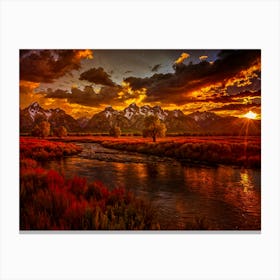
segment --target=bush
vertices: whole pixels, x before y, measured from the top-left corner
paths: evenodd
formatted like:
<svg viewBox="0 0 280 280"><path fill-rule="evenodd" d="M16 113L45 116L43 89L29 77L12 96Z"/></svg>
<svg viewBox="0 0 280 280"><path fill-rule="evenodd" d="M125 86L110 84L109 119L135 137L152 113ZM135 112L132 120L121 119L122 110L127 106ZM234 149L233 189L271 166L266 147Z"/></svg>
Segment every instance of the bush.
<svg viewBox="0 0 280 280"><path fill-rule="evenodd" d="M46 121L42 121L38 124L36 124L31 133L32 135L32 136L45 138L46 137L50 135L50 123Z"/></svg>
<svg viewBox="0 0 280 280"><path fill-rule="evenodd" d="M176 139L154 143L146 142L146 140L130 142L122 142L118 140L109 142L110 141L104 141L100 143L105 147L133 152L138 152L153 155L171 157L185 161L190 161L201 162L211 164L226 164L260 168L261 152L260 141L252 139L245 142L243 138L231 137L220 137L194 138L190 137L186 138L181 137Z"/></svg>
<svg viewBox="0 0 280 280"><path fill-rule="evenodd" d="M77 154L81 152L81 148L74 144L70 143L52 142L46 140L40 139L28 138L20 137L20 153L21 159L30 158L28 159L38 160L42 161L56 158L60 158L66 156Z"/></svg>
<svg viewBox="0 0 280 280"><path fill-rule="evenodd" d="M47 230L51 229L66 230L90 230L99 229L127 230L160 229L155 210L149 203L135 197L132 193L122 189L109 190L100 182L94 182L88 185L85 178L76 177L66 181L65 178L55 171L28 167L28 169L21 169L20 186L20 226L21 230Z"/></svg>
<svg viewBox="0 0 280 280"><path fill-rule="evenodd" d="M60 137L58 138L66 137L68 132L67 133L67 129L63 126L59 126L58 128L55 128L53 132L55 136Z"/></svg>
<svg viewBox="0 0 280 280"><path fill-rule="evenodd" d="M116 126L112 126L114 127L111 127L109 131L109 135L117 138L121 135L121 131L120 127Z"/></svg>

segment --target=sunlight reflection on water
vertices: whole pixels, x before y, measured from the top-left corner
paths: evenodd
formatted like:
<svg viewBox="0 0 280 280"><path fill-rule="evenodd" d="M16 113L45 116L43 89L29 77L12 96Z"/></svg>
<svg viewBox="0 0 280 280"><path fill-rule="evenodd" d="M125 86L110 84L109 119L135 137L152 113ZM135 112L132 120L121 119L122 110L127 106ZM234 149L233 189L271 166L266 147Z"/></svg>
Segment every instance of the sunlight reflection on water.
<svg viewBox="0 0 280 280"><path fill-rule="evenodd" d="M83 144L84 151L80 156L65 158L64 160L47 162L45 167L55 169L69 177L76 175L86 177L88 181L99 180L112 189L119 186L129 189L138 195L150 199L159 211L161 224L167 229L183 229L188 224L192 223L194 219L201 219L198 221L205 221L207 228L214 229L260 229L261 199L260 170L239 168L228 166L209 167L198 165L183 165L173 160L164 161L160 158L147 156L125 153L103 148L95 144L95 155L89 154L90 145Z"/></svg>

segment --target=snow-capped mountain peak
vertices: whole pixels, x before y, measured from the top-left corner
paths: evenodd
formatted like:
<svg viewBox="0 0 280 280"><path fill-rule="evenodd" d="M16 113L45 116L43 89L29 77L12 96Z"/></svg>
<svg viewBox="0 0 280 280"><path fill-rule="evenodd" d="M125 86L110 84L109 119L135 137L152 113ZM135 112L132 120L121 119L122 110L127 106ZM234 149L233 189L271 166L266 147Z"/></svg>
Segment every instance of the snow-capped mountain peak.
<svg viewBox="0 0 280 280"><path fill-rule="evenodd" d="M45 109L40 106L38 102L34 102L24 109L20 111L20 126L22 131L29 131L37 124L42 121L46 121L50 122L51 126L54 127L65 126L67 130L72 131L76 131L80 129L80 127L76 120L71 116L65 113L65 111L59 108L53 109Z"/></svg>
<svg viewBox="0 0 280 280"><path fill-rule="evenodd" d="M192 113L188 115L188 116L192 118L197 122L201 122L209 120L212 120L213 121L218 119L221 118L214 113L212 112L206 112L208 111L201 112L197 111L197 112Z"/></svg>
<svg viewBox="0 0 280 280"><path fill-rule="evenodd" d="M34 121L37 114L41 114L41 116L44 112L44 111L40 106L38 102L34 102L28 107L28 111L30 116L33 121Z"/></svg>
<svg viewBox="0 0 280 280"><path fill-rule="evenodd" d="M104 111L103 111L106 117L107 118L108 118L114 114L115 114L119 111L114 110L112 106L110 105L106 107Z"/></svg>
<svg viewBox="0 0 280 280"><path fill-rule="evenodd" d="M137 108L139 107L135 104L137 103L132 103L128 106L131 108Z"/></svg>
<svg viewBox="0 0 280 280"><path fill-rule="evenodd" d="M123 110L124 117L130 120L134 117L137 116L137 117L140 115L145 116L152 115L156 115L158 116L160 120L165 120L168 115L168 112L163 110L160 106L156 105L158 106L150 107L149 105L145 105L141 107L139 107L134 103L131 104Z"/></svg>
<svg viewBox="0 0 280 280"><path fill-rule="evenodd" d="M39 108L40 107L39 103L35 101L36 102L31 103L29 107L34 108Z"/></svg>

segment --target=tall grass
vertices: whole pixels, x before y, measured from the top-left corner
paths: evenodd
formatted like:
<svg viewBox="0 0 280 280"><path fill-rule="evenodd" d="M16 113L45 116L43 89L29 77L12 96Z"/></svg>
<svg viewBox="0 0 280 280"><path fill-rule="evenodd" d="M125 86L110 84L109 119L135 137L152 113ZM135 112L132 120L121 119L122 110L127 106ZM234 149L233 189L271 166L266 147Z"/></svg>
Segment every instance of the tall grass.
<svg viewBox="0 0 280 280"><path fill-rule="evenodd" d="M126 230L159 229L160 227L156 219L156 212L151 206L149 202L144 201L137 198L131 193L122 189L109 190L100 182L96 182L88 183L85 178L75 176L68 180L54 170L48 170L41 168L40 161L59 158L81 152L81 148L74 144L69 143L55 142L33 138L27 138L21 137L20 142L20 228L22 230L88 230L103 229Z"/></svg>
<svg viewBox="0 0 280 280"><path fill-rule="evenodd" d="M172 157L184 161L205 163L212 164L229 164L242 166L259 168L261 163L261 150L260 143L252 143L216 141L198 141L194 142L188 140L182 141L159 142L157 143L145 142L126 142L126 143L114 141L105 141L101 143L104 147L128 151L160 156Z"/></svg>
<svg viewBox="0 0 280 280"><path fill-rule="evenodd" d="M51 142L47 140L40 139L34 138L30 138L20 137L20 155L21 159L26 158L34 159L41 161L45 160L62 158L62 157L76 154L80 153L82 149L76 145L71 143L55 142Z"/></svg>
<svg viewBox="0 0 280 280"><path fill-rule="evenodd" d="M31 159L24 159L21 161L20 180L20 229L23 230L139 230L160 229L155 210L150 203L137 198L132 193L120 188L110 191L100 182L87 183L86 179L78 177L74 177L68 180L54 170L48 170L42 169L36 161Z"/></svg>
<svg viewBox="0 0 280 280"><path fill-rule="evenodd" d="M151 140L147 138L137 137L121 137L117 139L113 139L108 137L90 136L92 137L69 137L63 141L98 143L108 148L117 149L125 151L136 152L152 155L171 157L175 158L181 161L203 163L212 165L219 164L226 164L257 168L261 168L261 141L260 137L254 136L248 136L244 137L236 136L220 136L198 137L171 137L159 138L156 143L151 142Z"/></svg>

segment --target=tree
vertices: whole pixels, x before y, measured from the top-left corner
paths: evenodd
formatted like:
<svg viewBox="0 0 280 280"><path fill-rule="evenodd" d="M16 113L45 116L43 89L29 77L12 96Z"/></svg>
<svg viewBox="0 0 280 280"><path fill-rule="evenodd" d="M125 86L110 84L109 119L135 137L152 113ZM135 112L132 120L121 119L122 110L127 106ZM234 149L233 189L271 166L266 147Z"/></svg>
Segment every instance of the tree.
<svg viewBox="0 0 280 280"><path fill-rule="evenodd" d="M158 117L159 116L150 115L145 118L144 123L145 128L143 130L143 137L152 137L154 143L155 141L156 143L156 138L159 137L164 137L166 132L166 128L165 124L160 121Z"/></svg>
<svg viewBox="0 0 280 280"><path fill-rule="evenodd" d="M109 135L117 138L121 135L121 131L120 127L116 126L112 126L114 127L111 127L109 131Z"/></svg>
<svg viewBox="0 0 280 280"><path fill-rule="evenodd" d="M68 136L67 135L67 129L63 126L59 126L58 128L54 129L54 135L61 138L64 137Z"/></svg>
<svg viewBox="0 0 280 280"><path fill-rule="evenodd" d="M38 124L36 124L32 130L31 135L35 137L40 137L41 136L41 132Z"/></svg>
<svg viewBox="0 0 280 280"><path fill-rule="evenodd" d="M45 137L49 136L50 132L50 123L47 121L42 121L39 125L39 126L41 130L41 137L45 138Z"/></svg>
<svg viewBox="0 0 280 280"><path fill-rule="evenodd" d="M49 136L50 132L50 123L46 121L43 121L38 124L36 124L32 131L32 135L37 137L41 137L43 138Z"/></svg>

